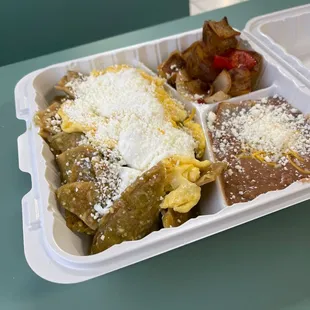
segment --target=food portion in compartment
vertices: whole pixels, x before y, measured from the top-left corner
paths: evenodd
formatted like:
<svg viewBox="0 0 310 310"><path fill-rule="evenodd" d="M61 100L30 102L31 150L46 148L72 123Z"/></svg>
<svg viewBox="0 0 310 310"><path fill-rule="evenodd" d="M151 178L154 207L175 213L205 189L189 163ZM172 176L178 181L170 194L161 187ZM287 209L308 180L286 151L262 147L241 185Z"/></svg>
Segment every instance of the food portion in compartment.
<svg viewBox="0 0 310 310"><path fill-rule="evenodd" d="M230 98L248 93L255 89L257 79L261 70L262 62L262 56L254 51L245 50L240 48L237 37L241 34L230 26L226 17L219 21L205 21L202 33L202 40L196 41L184 51L174 51L158 68L158 72L161 77L167 79L167 82L177 90L182 96L191 101L202 103L212 103L226 100Z"/></svg>
<svg viewBox="0 0 310 310"><path fill-rule="evenodd" d="M219 104L215 112L209 112L207 122L212 142L213 151L216 159L222 161L227 162L228 166L222 177L223 185L227 202L230 205L235 203L249 201L261 194L276 190L284 189L295 181L310 177L310 120L298 110L290 105L284 98L276 95L253 101L249 100L238 103L231 103L223 102Z"/></svg>
<svg viewBox="0 0 310 310"><path fill-rule="evenodd" d="M36 114L36 122L40 127L40 134L49 145L56 158L62 185L56 190L56 199L63 210L67 226L73 231L88 234L93 240L90 253L95 254L121 242L140 239L154 231L162 228L178 226L198 214L197 204L201 196L201 186L215 180L226 167L226 163L212 163L206 160L201 160L205 152L206 142L201 126L194 121L195 110L187 112L183 105L168 94L163 87L165 80L151 76L139 69L123 65L117 65L85 75L71 71L56 85L56 89L67 93L62 97L56 97L47 109Z"/></svg>

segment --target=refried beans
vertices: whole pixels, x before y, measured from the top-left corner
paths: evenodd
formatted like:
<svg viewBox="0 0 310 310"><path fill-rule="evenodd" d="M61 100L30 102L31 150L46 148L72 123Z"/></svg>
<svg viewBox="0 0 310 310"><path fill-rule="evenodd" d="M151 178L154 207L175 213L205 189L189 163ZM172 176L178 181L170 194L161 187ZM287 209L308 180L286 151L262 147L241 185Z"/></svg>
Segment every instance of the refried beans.
<svg viewBox="0 0 310 310"><path fill-rule="evenodd" d="M282 97L276 95L271 97L234 103L223 102L219 104L217 110L208 114L207 121L214 155L217 160L227 162L228 167L222 177L222 182L228 206L236 203L249 201L266 192L283 189L296 181L310 177L310 120L299 111L293 107Z"/></svg>

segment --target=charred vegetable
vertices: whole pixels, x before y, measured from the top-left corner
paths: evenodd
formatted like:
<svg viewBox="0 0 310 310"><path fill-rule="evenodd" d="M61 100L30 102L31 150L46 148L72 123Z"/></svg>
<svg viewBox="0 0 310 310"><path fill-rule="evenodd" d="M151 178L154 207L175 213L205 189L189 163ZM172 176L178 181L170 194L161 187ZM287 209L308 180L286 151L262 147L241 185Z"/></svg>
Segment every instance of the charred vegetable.
<svg viewBox="0 0 310 310"><path fill-rule="evenodd" d="M183 70L181 70L177 73L176 82L176 88L179 93L185 98L188 100L192 101L196 101L198 98L202 98L207 97L211 95L213 91L211 86L208 84L198 79L192 80L190 78L188 74L184 68Z"/></svg>
<svg viewBox="0 0 310 310"><path fill-rule="evenodd" d="M262 65L262 56L255 52L239 49L237 36L241 34L230 26L226 17L219 21L205 21L202 33L202 40L194 42L185 50L181 53L178 51L173 52L167 60L162 64L158 68L159 75L167 79L168 83L175 87L180 94L188 100L200 103L212 103L228 99L232 96L237 96L248 93L256 86L256 82Z"/></svg>
<svg viewBox="0 0 310 310"><path fill-rule="evenodd" d="M168 83L174 86L176 81L177 73L177 72L185 67L185 61L182 55L178 51L174 51L176 52L171 53L168 59L159 66L158 70L159 76L160 76L167 79Z"/></svg>

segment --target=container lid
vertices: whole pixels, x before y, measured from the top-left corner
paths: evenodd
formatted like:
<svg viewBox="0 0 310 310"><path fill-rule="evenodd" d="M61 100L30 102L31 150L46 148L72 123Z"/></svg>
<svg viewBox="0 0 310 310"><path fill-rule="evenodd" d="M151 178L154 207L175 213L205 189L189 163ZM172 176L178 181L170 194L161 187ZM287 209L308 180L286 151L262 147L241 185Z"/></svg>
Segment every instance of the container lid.
<svg viewBox="0 0 310 310"><path fill-rule="evenodd" d="M248 21L243 32L247 35L258 45L281 64L286 69L300 81L307 86L310 87L310 8L310 4L309 4L272 13L254 18Z"/></svg>

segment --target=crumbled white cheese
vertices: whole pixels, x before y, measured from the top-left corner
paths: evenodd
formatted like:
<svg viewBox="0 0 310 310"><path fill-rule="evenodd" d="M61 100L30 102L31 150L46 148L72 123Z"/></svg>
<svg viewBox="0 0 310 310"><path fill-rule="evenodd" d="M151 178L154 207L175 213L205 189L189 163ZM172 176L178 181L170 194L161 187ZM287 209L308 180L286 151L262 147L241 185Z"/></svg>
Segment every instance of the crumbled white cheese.
<svg viewBox="0 0 310 310"><path fill-rule="evenodd" d="M301 154L310 154L310 124L306 122L305 118L302 113L292 114L292 108L284 99L275 94L272 98L277 100L277 104L268 104L268 98L264 98L259 101L253 106L246 111L244 108L240 108L235 116L231 117L229 110L224 110L225 121L218 125L213 135L217 138L225 135L229 131L237 141L241 143L241 150L252 152L254 150L263 151L268 154L264 158L266 162L277 162L284 165L287 159L283 158L283 154L291 150ZM230 142L223 139L220 142L218 147L215 152L225 154L230 150ZM214 131L214 127L215 115L209 113L207 121L209 129ZM297 113L298 109L294 109L293 113ZM234 152L240 152L240 150L235 149Z"/></svg>
<svg viewBox="0 0 310 310"><path fill-rule="evenodd" d="M227 172L230 176L233 174L233 170L232 169L228 169Z"/></svg>
<svg viewBox="0 0 310 310"><path fill-rule="evenodd" d="M95 204L94 206L94 210L100 214L102 216L108 213L109 212L107 208L101 208L103 207L99 204Z"/></svg>
<svg viewBox="0 0 310 310"><path fill-rule="evenodd" d="M268 102L268 97L265 97L261 99L261 101L264 105L265 104Z"/></svg>
<svg viewBox="0 0 310 310"><path fill-rule="evenodd" d="M208 118L208 127L212 132L214 129L214 125L213 125L216 119L216 115L212 110L210 113L209 111Z"/></svg>
<svg viewBox="0 0 310 310"><path fill-rule="evenodd" d="M164 109L157 97L155 91L155 85L147 80L135 69L123 69L118 72L108 72L102 75L85 77L85 79L71 82L70 86L75 94L75 100L63 102L63 111L71 121L81 124L83 128L87 126L93 129L86 132L87 137L94 146L106 145L117 148L128 166L143 171L148 169L164 158L175 154L193 157L196 143L190 134L174 126L165 118Z"/></svg>
<svg viewBox="0 0 310 310"><path fill-rule="evenodd" d="M120 193L121 193L130 185L141 175L141 171L127 167L121 167L120 170L120 180L121 178L120 187Z"/></svg>

